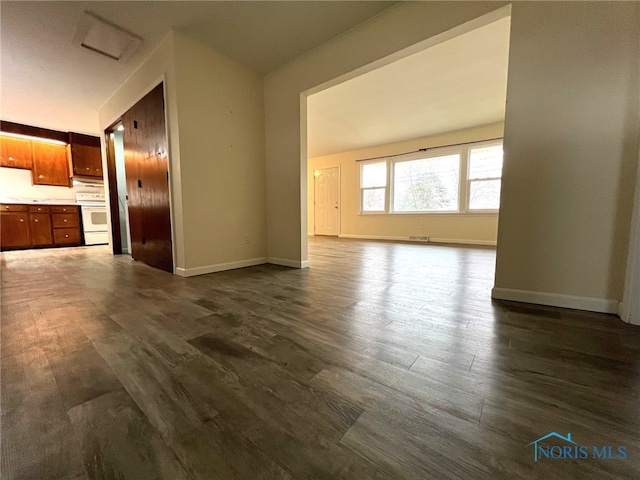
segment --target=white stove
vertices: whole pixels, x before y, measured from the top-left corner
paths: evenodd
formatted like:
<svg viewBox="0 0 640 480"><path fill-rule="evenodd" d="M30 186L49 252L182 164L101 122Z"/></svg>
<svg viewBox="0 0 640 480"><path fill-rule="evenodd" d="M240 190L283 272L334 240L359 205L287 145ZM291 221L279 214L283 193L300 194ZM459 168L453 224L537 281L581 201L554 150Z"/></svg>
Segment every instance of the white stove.
<svg viewBox="0 0 640 480"><path fill-rule="evenodd" d="M76 194L76 203L80 205L85 243L87 245L107 244L109 240L108 231L106 207L106 197L104 193L96 193L80 192Z"/></svg>

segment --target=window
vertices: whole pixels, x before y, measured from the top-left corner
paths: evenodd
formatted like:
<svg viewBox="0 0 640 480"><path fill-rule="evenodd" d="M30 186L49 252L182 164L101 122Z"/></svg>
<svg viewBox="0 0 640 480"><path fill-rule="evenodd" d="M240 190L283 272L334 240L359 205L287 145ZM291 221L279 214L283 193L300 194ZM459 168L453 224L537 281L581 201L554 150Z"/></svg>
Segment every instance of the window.
<svg viewBox="0 0 640 480"><path fill-rule="evenodd" d="M460 154L444 156L404 161L394 162L393 189L393 210L397 212L419 212L458 211L460 159Z"/></svg>
<svg viewBox="0 0 640 480"><path fill-rule="evenodd" d="M361 213L406 214L417 213L450 214L497 213L499 208L503 157L502 141L493 140L431 149L413 153L396 155L380 160L369 161L362 163L360 169Z"/></svg>
<svg viewBox="0 0 640 480"><path fill-rule="evenodd" d="M499 144L469 149L469 193L468 208L470 211L477 210L496 210L499 208L503 154L502 144Z"/></svg>
<svg viewBox="0 0 640 480"><path fill-rule="evenodd" d="M363 213L370 212L375 212L380 213L386 211L386 196L387 174L387 161L380 161L382 162L368 163L361 165L361 209Z"/></svg>

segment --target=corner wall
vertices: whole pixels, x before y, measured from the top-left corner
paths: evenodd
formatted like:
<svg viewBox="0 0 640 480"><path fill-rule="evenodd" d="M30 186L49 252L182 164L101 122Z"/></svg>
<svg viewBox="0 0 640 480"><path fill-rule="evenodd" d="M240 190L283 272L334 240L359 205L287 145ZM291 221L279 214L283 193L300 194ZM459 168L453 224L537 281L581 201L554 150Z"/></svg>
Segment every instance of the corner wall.
<svg viewBox="0 0 640 480"><path fill-rule="evenodd" d="M313 158L309 160L307 179L308 234L313 236L314 214L314 169L340 166L340 236L357 238L402 239L408 240L410 236L429 236L434 241L453 243L484 245L496 245L498 218L498 214L406 214L360 215L360 184L358 159L394 155L424 148L479 141L502 137L504 126L503 122L489 125L420 138L412 140Z"/></svg>
<svg viewBox="0 0 640 480"><path fill-rule="evenodd" d="M264 141L264 106L262 77L247 68L181 33L175 32L174 37L178 114L180 125L180 152L185 250L185 266L177 270L177 274L188 276L266 263L266 232Z"/></svg>
<svg viewBox="0 0 640 480"><path fill-rule="evenodd" d="M623 293L640 125L638 113L640 9L639 3L557 2L518 2L513 4L505 129L502 205L499 229L496 280L493 296L499 298L614 313Z"/></svg>

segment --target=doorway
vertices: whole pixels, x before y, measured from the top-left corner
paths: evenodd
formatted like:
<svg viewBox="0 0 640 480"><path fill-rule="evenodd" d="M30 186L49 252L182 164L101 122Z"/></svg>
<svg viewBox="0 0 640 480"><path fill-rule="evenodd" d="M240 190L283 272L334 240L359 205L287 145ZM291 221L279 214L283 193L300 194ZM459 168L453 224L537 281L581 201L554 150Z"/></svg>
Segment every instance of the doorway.
<svg viewBox="0 0 640 480"><path fill-rule="evenodd" d="M314 235L339 236L340 202L340 184L339 167L333 167L329 168L314 170Z"/></svg>
<svg viewBox="0 0 640 480"><path fill-rule="evenodd" d="M130 253L134 259L173 273L173 262L167 138L165 124L163 83L161 83L138 102L107 130L109 193L114 254Z"/></svg>

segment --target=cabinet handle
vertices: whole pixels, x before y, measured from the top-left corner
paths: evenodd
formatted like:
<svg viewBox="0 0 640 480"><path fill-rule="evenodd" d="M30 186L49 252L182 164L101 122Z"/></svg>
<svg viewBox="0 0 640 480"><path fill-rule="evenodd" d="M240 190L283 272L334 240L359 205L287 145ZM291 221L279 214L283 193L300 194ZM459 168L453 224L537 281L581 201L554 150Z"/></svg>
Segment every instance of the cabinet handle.
<svg viewBox="0 0 640 480"><path fill-rule="evenodd" d="M90 170L89 166L88 168L87 166L86 170Z"/></svg>
<svg viewBox="0 0 640 480"><path fill-rule="evenodd" d="M7 159L10 161L14 161L14 157L11 157L11 156Z"/></svg>
<svg viewBox="0 0 640 480"><path fill-rule="evenodd" d="M24 219L21 218L20 221L22 224L24 221Z"/></svg>
<svg viewBox="0 0 640 480"><path fill-rule="evenodd" d="M67 221L67 219L62 220L66 223Z"/></svg>
<svg viewBox="0 0 640 480"><path fill-rule="evenodd" d="M65 234L65 238L69 238L69 234Z"/></svg>
<svg viewBox="0 0 640 480"><path fill-rule="evenodd" d="M44 176L43 175L39 175L38 178L44 178Z"/></svg>
<svg viewBox="0 0 640 480"><path fill-rule="evenodd" d="M34 222L38 223L36 222L40 221L38 219L34 219Z"/></svg>

